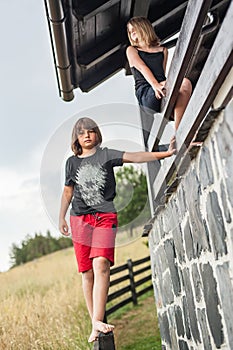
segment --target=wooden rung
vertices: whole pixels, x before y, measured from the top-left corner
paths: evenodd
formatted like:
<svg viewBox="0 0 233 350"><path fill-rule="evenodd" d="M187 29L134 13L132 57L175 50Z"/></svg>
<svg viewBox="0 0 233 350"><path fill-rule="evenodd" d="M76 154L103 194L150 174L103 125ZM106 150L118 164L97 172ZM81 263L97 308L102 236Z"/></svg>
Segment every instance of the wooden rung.
<svg viewBox="0 0 233 350"><path fill-rule="evenodd" d="M114 336L113 332L110 332L106 334L101 332L99 334L98 340L94 342L94 345L93 350L115 350Z"/></svg>

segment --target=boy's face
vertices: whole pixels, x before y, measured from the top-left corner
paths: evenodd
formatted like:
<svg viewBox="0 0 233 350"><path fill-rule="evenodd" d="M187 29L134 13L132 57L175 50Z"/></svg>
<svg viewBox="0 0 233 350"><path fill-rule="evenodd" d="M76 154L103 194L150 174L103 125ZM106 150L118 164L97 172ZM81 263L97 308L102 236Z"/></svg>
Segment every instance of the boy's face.
<svg viewBox="0 0 233 350"><path fill-rule="evenodd" d="M84 129L84 128L80 130L78 134L78 140L81 147L85 149L90 149L96 146L97 144L97 136L96 132L92 129Z"/></svg>

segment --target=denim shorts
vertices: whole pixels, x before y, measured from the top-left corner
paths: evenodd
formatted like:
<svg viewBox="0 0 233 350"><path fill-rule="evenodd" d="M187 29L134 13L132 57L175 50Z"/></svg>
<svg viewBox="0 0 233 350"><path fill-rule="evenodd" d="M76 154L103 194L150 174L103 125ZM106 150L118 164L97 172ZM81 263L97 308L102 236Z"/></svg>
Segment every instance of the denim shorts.
<svg viewBox="0 0 233 350"><path fill-rule="evenodd" d="M155 93L152 87L150 86L143 86L139 88L138 88L136 92L136 96L138 100L140 106L146 107L147 108L153 112L160 112L161 104L161 99L157 99L155 95Z"/></svg>

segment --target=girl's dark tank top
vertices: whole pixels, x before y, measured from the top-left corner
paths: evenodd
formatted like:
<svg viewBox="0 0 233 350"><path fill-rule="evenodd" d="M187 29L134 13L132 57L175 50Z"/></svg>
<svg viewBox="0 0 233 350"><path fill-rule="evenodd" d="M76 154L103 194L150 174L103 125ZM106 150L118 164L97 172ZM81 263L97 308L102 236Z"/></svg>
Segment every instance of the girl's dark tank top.
<svg viewBox="0 0 233 350"><path fill-rule="evenodd" d="M141 59L142 59L152 72L154 76L157 80L159 82L166 80L166 78L163 67L164 55L163 51L155 52L147 52L138 50L138 53ZM137 92L138 88L142 86L146 86L150 85L146 80L142 74L134 67L130 67L135 80L135 88Z"/></svg>

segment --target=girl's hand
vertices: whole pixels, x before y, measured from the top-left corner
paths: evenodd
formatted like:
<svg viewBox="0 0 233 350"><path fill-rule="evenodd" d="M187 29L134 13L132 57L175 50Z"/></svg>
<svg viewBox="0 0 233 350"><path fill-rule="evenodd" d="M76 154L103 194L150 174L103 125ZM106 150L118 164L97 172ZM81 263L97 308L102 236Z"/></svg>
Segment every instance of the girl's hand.
<svg viewBox="0 0 233 350"><path fill-rule="evenodd" d="M61 233L62 234L66 236L69 236L70 235L69 230L69 228L65 219L60 219L59 222L59 229Z"/></svg>
<svg viewBox="0 0 233 350"><path fill-rule="evenodd" d="M159 83L157 83L154 87L155 95L157 99L161 99L162 97L166 96L166 92L165 83L163 82Z"/></svg>
<svg viewBox="0 0 233 350"><path fill-rule="evenodd" d="M175 136L173 136L170 142L170 144L168 150L169 155L171 156L175 154L176 154L176 141Z"/></svg>

